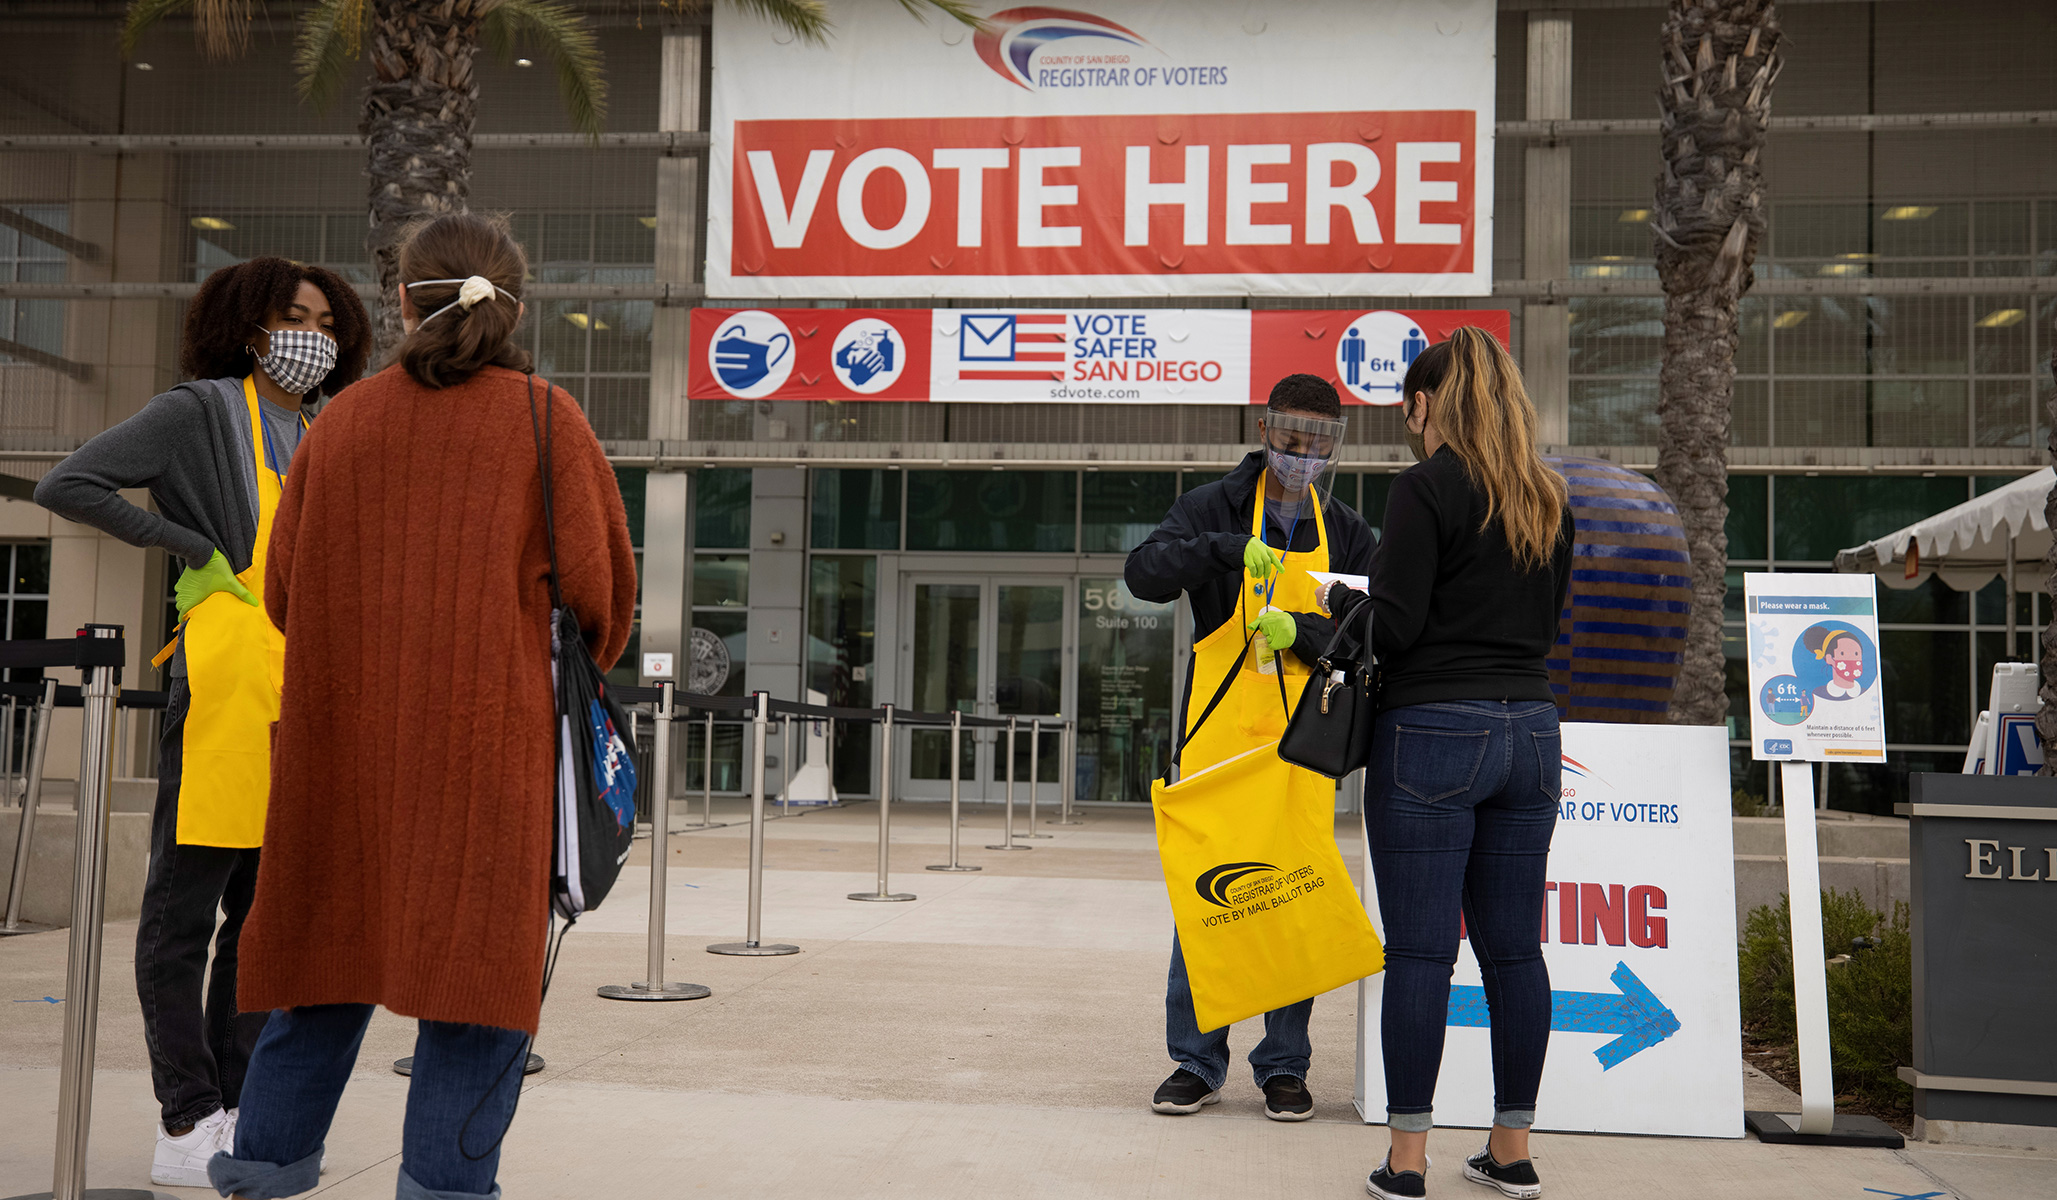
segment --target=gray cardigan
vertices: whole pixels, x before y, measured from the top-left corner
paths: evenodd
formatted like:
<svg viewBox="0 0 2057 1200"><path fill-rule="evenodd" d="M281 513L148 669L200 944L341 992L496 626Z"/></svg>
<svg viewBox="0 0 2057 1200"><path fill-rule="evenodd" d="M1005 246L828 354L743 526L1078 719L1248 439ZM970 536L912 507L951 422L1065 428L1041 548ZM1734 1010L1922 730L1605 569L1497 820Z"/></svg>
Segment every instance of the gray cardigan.
<svg viewBox="0 0 2057 1200"><path fill-rule="evenodd" d="M256 484L251 433L241 379L186 382L152 399L139 413L96 436L46 474L35 489L34 500L63 518L99 529L133 546L163 547L198 568L219 548L238 574L250 567L256 532ZM147 487L158 512L138 507L119 495L119 488Z"/></svg>

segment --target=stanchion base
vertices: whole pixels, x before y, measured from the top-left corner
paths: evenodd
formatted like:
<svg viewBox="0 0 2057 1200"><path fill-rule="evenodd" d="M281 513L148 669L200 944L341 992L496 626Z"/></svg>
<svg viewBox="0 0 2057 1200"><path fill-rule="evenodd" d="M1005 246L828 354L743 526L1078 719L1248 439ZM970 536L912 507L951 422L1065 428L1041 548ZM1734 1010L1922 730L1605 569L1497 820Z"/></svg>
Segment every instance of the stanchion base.
<svg viewBox="0 0 2057 1200"><path fill-rule="evenodd" d="M1073 819L1069 820L1057 819L1051 819L1044 822L1046 825L1065 826L1077 826L1086 823L1081 819Z"/></svg>
<svg viewBox="0 0 2057 1200"><path fill-rule="evenodd" d="M14 929L0 928L0 938L48 932L56 928L55 926L24 921L18 923Z"/></svg>
<svg viewBox="0 0 2057 1200"><path fill-rule="evenodd" d="M596 994L601 998L620 1000L647 1001L670 1001L703 999L711 995L711 989L702 985L687 983L665 983L653 988L643 981L619 985L604 985L596 989Z"/></svg>
<svg viewBox="0 0 2057 1200"><path fill-rule="evenodd" d="M848 894L847 899L854 901L877 902L899 902L912 901L917 898L915 894L909 893L856 893Z"/></svg>
<svg viewBox="0 0 2057 1200"><path fill-rule="evenodd" d="M1032 847L1021 846L1010 844L988 845L984 847L987 851L1029 851L1035 849Z"/></svg>
<svg viewBox="0 0 2057 1200"><path fill-rule="evenodd" d="M1030 832L1017 833L1013 836L1020 839L1050 839L1053 835Z"/></svg>
<svg viewBox="0 0 2057 1200"><path fill-rule="evenodd" d="M545 1068L545 1060L539 1055L530 1051L525 1061L523 1071L524 1076L537 1074ZM393 1069L395 1073L404 1076L411 1076L414 1058L410 1055L394 1060Z"/></svg>
<svg viewBox="0 0 2057 1200"><path fill-rule="evenodd" d="M1759 1111L1745 1111L1745 1125L1765 1143L1822 1146L1851 1146L1896 1149L1904 1147L1905 1141L1900 1133L1875 1117L1847 1114L1835 1115L1832 1132L1825 1134L1807 1134L1798 1132L1799 1115Z"/></svg>
<svg viewBox="0 0 2057 1200"><path fill-rule="evenodd" d="M982 866L971 865L941 864L927 866L925 870L940 872L974 872L983 870Z"/></svg>
<svg viewBox="0 0 2057 1200"><path fill-rule="evenodd" d="M800 952L800 948L794 945L784 944L765 944L742 942L709 945L706 949L711 954L734 956L778 956L796 954Z"/></svg>
<svg viewBox="0 0 2057 1200"><path fill-rule="evenodd" d="M152 1190L119 1188L92 1188L81 1192L82 1200L173 1200L168 1194ZM7 1198L7 1200L52 1200L53 1194L50 1190Z"/></svg>

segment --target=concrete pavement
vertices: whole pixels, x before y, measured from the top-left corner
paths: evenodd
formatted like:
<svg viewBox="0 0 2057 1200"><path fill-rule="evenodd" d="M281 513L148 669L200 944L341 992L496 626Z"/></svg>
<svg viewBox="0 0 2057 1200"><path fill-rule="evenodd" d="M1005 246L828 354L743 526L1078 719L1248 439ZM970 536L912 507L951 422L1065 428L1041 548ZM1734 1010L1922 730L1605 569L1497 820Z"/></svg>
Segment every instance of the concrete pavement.
<svg viewBox="0 0 2057 1200"><path fill-rule="evenodd" d="M593 987L643 978L648 857L642 848L613 896L569 935L537 1046L551 1065L529 1082L500 1173L510 1198L659 1194L777 1197L1352 1197L1385 1147L1384 1130L1362 1124L1352 1106L1356 988L1319 997L1313 1019L1315 1120L1295 1126L1268 1122L1247 1072L1233 1076L1222 1104L1190 1118L1148 1113L1147 1096L1171 1067L1162 1050L1162 988L1171 924L1147 812L1095 810L1030 853L992 853L999 813L968 806L962 858L987 869L964 876L922 871L947 856L942 806L896 807L893 888L920 895L910 904L853 904L843 895L873 886L877 811L869 804L775 820L768 829L763 937L801 945L802 954L766 960L709 956L703 946L743 935L746 835L741 825L673 836L667 977L712 986L712 999L662 1005L602 1001ZM1564 1198L1950 1196L1978 1200L2057 1194L2057 1155L1916 1145L1903 1152L1802 1149L1733 1141L1538 1134L1535 1151L1550 1195ZM62 1010L64 934L0 941L0 1196L47 1187ZM143 1186L155 1119L131 972L133 923L108 925L91 1172L93 1186ZM413 1023L382 1013L375 1021L332 1133L322 1195L373 1200L392 1193L406 1081L390 1073L390 1059L411 1052ZM1457 1128L1434 1134L1431 1195L1485 1195L1456 1172L1481 1135ZM1784 1089L1742 1067L1751 1105L1790 1104ZM1233 1031L1239 1055L1257 1038L1254 1020Z"/></svg>

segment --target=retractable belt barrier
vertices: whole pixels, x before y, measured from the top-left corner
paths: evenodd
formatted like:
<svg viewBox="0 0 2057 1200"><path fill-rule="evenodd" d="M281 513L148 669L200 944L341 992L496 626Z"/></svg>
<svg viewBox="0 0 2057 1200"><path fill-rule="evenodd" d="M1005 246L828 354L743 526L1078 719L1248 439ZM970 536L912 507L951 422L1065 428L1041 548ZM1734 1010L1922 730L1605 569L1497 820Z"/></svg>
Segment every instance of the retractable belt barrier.
<svg viewBox="0 0 2057 1200"><path fill-rule="evenodd" d="M901 726L950 730L950 861L927 869L952 872L980 871L981 866L961 864L961 741L966 728L1006 731L1007 791L1003 843L988 850L1031 850L1014 844L1016 838L1049 838L1033 831L1042 735L1046 727L1059 730L1069 751L1074 723L1037 717L1029 719L1031 789L1028 834L1014 832L1015 740L1021 730L1021 717L981 717L960 712L932 713L906 711L889 704L874 708L855 708L779 700L761 692L744 697L705 696L676 690L668 681L655 687L615 686L614 694L622 703L655 705L653 770L658 782L652 796L652 868L648 978L640 982L599 988L601 997L642 1000L697 999L709 993L700 985L664 983L662 973L670 804L670 737L678 708L704 713L707 765L703 775L703 818L693 826L711 827L713 733L717 714L738 714L751 729L752 769L746 934L743 941L709 945L710 954L764 956L799 953L797 945L764 942L761 937L768 736L771 719L780 719L786 741L780 803L790 798L792 777L791 722L796 719L877 724L882 732L878 781L879 823L877 890L847 894L852 901L895 902L915 900L915 894L893 892L889 889L891 796L896 728ZM1072 779L1061 776L1062 813L1052 824L1081 824L1072 815ZM828 743L833 755L833 728Z"/></svg>
<svg viewBox="0 0 2057 1200"><path fill-rule="evenodd" d="M93 624L79 629L75 638L0 642L0 668L27 669L74 667L82 672L79 703L83 710L72 899L52 1190L41 1194L60 1200L123 1200L152 1193L123 1189L86 1190L85 1181L95 1059L107 858L108 807L113 768L113 726L126 650L122 626ZM43 716L30 777L39 788L41 759L48 751L48 715L57 704L58 684L46 678L35 695ZM10 910L25 875L26 857L18 852L10 893ZM16 850L26 845L30 820ZM22 693L10 691L10 701L19 701ZM32 816L25 797L24 818Z"/></svg>

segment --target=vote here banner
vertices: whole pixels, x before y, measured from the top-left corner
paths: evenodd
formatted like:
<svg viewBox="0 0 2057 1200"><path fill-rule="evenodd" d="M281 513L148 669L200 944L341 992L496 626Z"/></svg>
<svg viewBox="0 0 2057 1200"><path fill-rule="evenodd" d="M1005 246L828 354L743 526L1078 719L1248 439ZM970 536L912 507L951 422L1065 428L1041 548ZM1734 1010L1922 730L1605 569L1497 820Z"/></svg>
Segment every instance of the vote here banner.
<svg viewBox="0 0 2057 1200"><path fill-rule="evenodd" d="M706 284L714 297L1103 297L1211 294L1482 295L1490 291L1494 6L1486 0L1445 0L1432 8L1397 0L1313 0L1254 8L1243 0L1107 0L1088 9L1030 6L994 11L980 31L922 26L893 5L841 6L834 36L822 45L795 44L752 13L716 8Z"/></svg>
<svg viewBox="0 0 2057 1200"><path fill-rule="evenodd" d="M1398 404L1406 368L1420 353L1461 325L1481 326L1504 342L1510 337L1506 310L1323 310L1020 308L984 309L695 309L688 397L695 400L873 400L1047 403L1262 404L1279 378L1302 372L1330 380L1348 404Z"/></svg>

